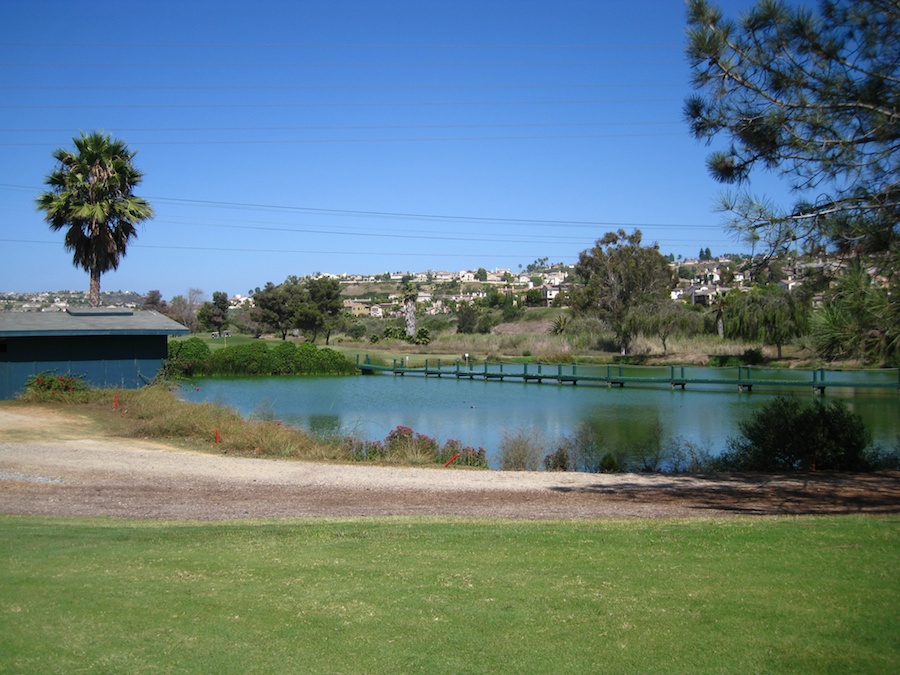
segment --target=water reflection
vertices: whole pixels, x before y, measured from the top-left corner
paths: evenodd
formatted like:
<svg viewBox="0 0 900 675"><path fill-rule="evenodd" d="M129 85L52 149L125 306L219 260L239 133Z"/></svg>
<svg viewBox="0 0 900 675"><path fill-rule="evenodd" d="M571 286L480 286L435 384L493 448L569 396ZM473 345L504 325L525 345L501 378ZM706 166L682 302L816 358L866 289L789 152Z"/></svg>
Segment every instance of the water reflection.
<svg viewBox="0 0 900 675"><path fill-rule="evenodd" d="M404 425L445 442L450 439L487 449L489 458L495 454L504 435L526 429L542 434L551 444L573 434L583 424L590 425L608 446L629 447L639 445L653 426L659 424L666 439L679 437L716 455L725 449L728 437L738 434L738 423L779 393L756 390L751 393L722 389L616 388L511 382L488 382L469 379L380 376L361 377L206 378L193 382L200 389L188 388L181 394L186 400L222 402L246 416L265 414L320 435L352 435L365 440L382 440L395 426ZM896 448L900 431L900 396L895 392L831 388L824 400L839 398L861 416L877 442L884 448ZM794 392L807 401L817 397L807 386Z"/></svg>

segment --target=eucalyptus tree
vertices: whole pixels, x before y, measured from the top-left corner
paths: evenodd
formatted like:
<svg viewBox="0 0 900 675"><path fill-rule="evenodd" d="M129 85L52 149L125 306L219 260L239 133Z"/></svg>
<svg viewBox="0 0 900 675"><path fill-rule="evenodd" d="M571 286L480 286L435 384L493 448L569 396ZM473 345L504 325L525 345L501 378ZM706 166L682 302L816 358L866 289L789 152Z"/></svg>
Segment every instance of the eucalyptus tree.
<svg viewBox="0 0 900 675"><path fill-rule="evenodd" d="M657 245L641 246L642 235L639 229L628 234L623 230L606 233L591 249L581 252L575 271L582 284L570 293L570 305L575 313L599 316L614 332L618 348L625 354L630 344L634 331L630 316L633 308L669 298L670 291L674 286L674 277L666 259L659 251Z"/></svg>
<svg viewBox="0 0 900 675"><path fill-rule="evenodd" d="M730 227L751 242L763 241L771 254L802 241L805 250L817 251L827 247L843 252L875 254L883 269L897 264L900 214L900 11L898 0L821 0L819 13L779 0L761 0L737 21L725 18L717 6L707 0L688 0L688 57L697 94L688 98L683 111L695 138L709 142L721 135L728 146L709 155L707 165L712 176L719 182L745 187L754 170L772 171L783 177L801 197L787 209L745 191L723 197L722 208L731 213Z"/></svg>
<svg viewBox="0 0 900 675"><path fill-rule="evenodd" d="M89 302L95 307L100 305L100 278L103 273L117 269L130 241L137 236L137 225L153 216L153 210L147 201L132 194L144 175L133 164L134 153L122 141L101 133L90 133L73 139L75 151L59 148L52 154L58 165L44 180L49 189L37 198L37 207L44 212L44 219L54 231L65 230L64 248L73 253L73 264L84 269L90 275Z"/></svg>

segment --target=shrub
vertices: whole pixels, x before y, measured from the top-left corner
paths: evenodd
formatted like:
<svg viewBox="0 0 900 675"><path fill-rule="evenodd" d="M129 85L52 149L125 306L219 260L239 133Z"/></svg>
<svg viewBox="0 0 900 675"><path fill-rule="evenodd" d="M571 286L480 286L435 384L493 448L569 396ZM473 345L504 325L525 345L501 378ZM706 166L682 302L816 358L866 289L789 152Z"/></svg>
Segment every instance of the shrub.
<svg viewBox="0 0 900 675"><path fill-rule="evenodd" d="M270 350L270 354L272 369L272 374L290 374L295 372L295 362L297 358L297 347L293 342L284 340Z"/></svg>
<svg viewBox="0 0 900 675"><path fill-rule="evenodd" d="M169 340L167 349L168 357L163 367L163 377L189 377L196 372L202 372L205 368L207 362L211 355L211 351L208 345L198 337L192 337L185 340Z"/></svg>
<svg viewBox="0 0 900 675"><path fill-rule="evenodd" d="M687 472L692 473L703 472L713 470L717 467L718 459L713 457L710 451L683 437L677 436L667 442L665 450L665 459L667 463L667 470L676 473Z"/></svg>
<svg viewBox="0 0 900 675"><path fill-rule="evenodd" d="M723 466L732 469L770 472L819 470L850 471L870 470L871 466L867 459L867 450L871 437L860 416L852 412L842 400L825 404L817 400L810 405L805 405L795 397L779 396L765 405L749 419L739 423L741 437L728 439L729 450L719 459Z"/></svg>
<svg viewBox="0 0 900 675"><path fill-rule="evenodd" d="M482 447L463 446L459 441L451 439L441 448L434 438L415 432L412 428L401 425L392 430L383 441L362 441L349 437L344 440L344 448L349 459L356 461L390 461L415 464L428 463L446 463L459 452L459 457L454 461L455 465L488 468L485 451Z"/></svg>
<svg viewBox="0 0 900 675"><path fill-rule="evenodd" d="M633 445L629 454L636 460L638 469L643 472L655 472L660 470L665 454L665 450L663 441L664 435L663 427L659 420L653 420L647 425L645 435Z"/></svg>
<svg viewBox="0 0 900 675"><path fill-rule="evenodd" d="M562 445L553 452L544 457L543 461L545 470L550 471L569 471L569 449L564 445Z"/></svg>
<svg viewBox="0 0 900 675"><path fill-rule="evenodd" d="M542 434L533 430L522 429L515 432L506 431L500 445L499 460L501 470L528 470L533 471L538 469L543 453L543 449L546 445Z"/></svg>
<svg viewBox="0 0 900 675"><path fill-rule="evenodd" d="M614 454L608 451L600 460L599 471L603 473L617 473L622 470L618 460Z"/></svg>
<svg viewBox="0 0 900 675"><path fill-rule="evenodd" d="M464 446L457 440L450 438L440 450L439 462L444 463L448 462L459 452L459 456L454 462L455 465L476 467L481 468L488 468L488 464L486 458L486 450L482 447Z"/></svg>
<svg viewBox="0 0 900 675"><path fill-rule="evenodd" d="M90 389L80 376L67 373L62 375L49 371L30 376L26 381L23 393L19 396L20 400L31 402L59 402L78 403L87 401L90 396Z"/></svg>
<svg viewBox="0 0 900 675"><path fill-rule="evenodd" d="M268 346L262 342L252 342L226 347L212 353L206 363L205 370L207 374L238 375L268 375L273 373L273 363Z"/></svg>
<svg viewBox="0 0 900 675"><path fill-rule="evenodd" d="M603 442L602 438L595 428L585 423L581 423L573 434L563 438L562 447L566 450L568 457L568 464L574 470L596 473L601 471L601 466Z"/></svg>

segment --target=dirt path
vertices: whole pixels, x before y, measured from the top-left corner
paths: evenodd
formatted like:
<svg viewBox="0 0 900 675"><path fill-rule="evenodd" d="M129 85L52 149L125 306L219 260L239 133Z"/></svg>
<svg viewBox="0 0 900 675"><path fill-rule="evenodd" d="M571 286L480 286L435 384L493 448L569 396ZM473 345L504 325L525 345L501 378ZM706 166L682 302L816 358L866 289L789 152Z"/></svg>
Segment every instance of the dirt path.
<svg viewBox="0 0 900 675"><path fill-rule="evenodd" d="M331 517L406 515L443 515L524 518L675 517L720 516L745 514L900 513L900 472L859 475L809 474L791 477L746 475L689 476L478 471L461 469L389 467L234 457L186 451L154 442L97 436L87 419L33 407L0 408L0 514L17 514L208 520L318 516Z"/></svg>

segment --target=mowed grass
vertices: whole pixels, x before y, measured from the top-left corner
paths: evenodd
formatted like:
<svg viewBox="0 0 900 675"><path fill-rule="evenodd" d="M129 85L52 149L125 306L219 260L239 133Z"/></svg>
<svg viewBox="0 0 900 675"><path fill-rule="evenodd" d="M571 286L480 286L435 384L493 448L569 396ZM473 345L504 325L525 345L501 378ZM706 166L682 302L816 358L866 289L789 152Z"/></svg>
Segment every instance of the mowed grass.
<svg viewBox="0 0 900 675"><path fill-rule="evenodd" d="M724 672L895 673L900 669L900 520L893 518L862 517L564 522L443 519L310 520L196 524L3 516L0 523L0 669L5 672L428 673Z"/></svg>

